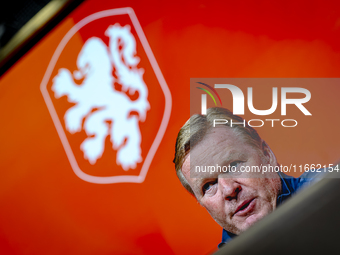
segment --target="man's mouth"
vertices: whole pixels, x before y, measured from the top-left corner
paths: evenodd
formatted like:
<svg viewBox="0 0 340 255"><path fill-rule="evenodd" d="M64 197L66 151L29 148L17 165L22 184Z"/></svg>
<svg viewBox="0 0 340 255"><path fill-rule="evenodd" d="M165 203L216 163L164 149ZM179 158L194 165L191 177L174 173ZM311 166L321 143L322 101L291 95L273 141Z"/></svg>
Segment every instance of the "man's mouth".
<svg viewBox="0 0 340 255"><path fill-rule="evenodd" d="M251 198L253 199L246 200L241 203L237 208L234 214L235 215L239 216L243 216L245 215L252 210L255 206L255 198Z"/></svg>

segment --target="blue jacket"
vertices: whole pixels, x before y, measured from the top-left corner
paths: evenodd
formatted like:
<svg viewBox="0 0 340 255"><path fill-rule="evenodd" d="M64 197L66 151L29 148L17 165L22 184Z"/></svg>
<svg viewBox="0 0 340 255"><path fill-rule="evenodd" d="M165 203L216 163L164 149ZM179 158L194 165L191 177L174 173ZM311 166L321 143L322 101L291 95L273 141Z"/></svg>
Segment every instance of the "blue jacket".
<svg viewBox="0 0 340 255"><path fill-rule="evenodd" d="M305 173L300 176L301 177L296 178L289 176L283 173L278 173L281 179L282 189L282 193L278 196L277 201L277 205L281 204L292 195L298 191L300 189L305 186L307 186L319 179L320 179L323 174L324 173L319 173L305 172ZM227 231L223 229L222 237L222 241L218 246L218 248L220 248L226 243L236 236L238 235L236 235Z"/></svg>

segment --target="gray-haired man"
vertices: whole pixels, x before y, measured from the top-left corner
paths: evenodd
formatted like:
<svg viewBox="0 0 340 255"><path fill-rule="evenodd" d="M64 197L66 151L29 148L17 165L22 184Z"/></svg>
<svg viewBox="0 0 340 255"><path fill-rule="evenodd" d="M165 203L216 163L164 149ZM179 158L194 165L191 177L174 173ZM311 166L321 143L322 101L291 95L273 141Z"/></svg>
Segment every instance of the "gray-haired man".
<svg viewBox="0 0 340 255"><path fill-rule="evenodd" d="M193 115L181 129L177 137L175 157L174 161L177 175L184 186L210 214L219 225L223 227L222 244L228 241L233 237L241 233L275 209L281 203L304 185L310 183L313 179L303 176L305 178L291 178L278 171L243 171L247 169L260 169L264 166L278 169L279 165L274 154L266 143L261 139L256 131L250 126L237 125L229 126L232 122L243 123L243 118L232 114L229 110L222 108L209 108L206 115ZM219 166L235 170L224 172L220 171L206 172L198 176L193 177L191 172L194 166ZM228 120L228 124L214 126L214 119Z"/></svg>

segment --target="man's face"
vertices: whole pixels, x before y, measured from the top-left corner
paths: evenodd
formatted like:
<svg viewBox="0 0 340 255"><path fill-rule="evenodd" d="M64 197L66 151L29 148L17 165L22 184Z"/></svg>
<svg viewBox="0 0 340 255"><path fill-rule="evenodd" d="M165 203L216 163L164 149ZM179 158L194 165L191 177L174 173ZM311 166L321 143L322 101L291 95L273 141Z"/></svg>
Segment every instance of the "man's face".
<svg viewBox="0 0 340 255"><path fill-rule="evenodd" d="M281 184L280 179L277 173L268 173L264 174L260 173L206 173L200 178L190 178L190 165L194 172L195 166L229 166L235 166L238 170L243 166L277 165L275 157L267 146L264 152L251 146L232 130L232 128L218 127L208 131L203 140L196 145L185 160L182 167L182 172L192 189L199 203L206 208L215 221L225 229L235 234L239 234L250 227L254 223L262 218L274 210L276 206L276 200L281 188Z"/></svg>

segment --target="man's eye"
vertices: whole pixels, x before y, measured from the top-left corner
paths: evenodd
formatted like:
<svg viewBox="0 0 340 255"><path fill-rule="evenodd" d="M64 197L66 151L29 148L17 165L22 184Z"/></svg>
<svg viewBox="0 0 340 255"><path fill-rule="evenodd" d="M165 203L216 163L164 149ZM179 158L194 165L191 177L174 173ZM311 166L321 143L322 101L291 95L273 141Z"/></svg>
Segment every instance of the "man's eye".
<svg viewBox="0 0 340 255"><path fill-rule="evenodd" d="M243 162L241 161L235 161L231 163L230 162L230 167L236 167L241 163Z"/></svg>
<svg viewBox="0 0 340 255"><path fill-rule="evenodd" d="M208 191L217 183L217 179L211 182L205 183L202 188L203 194L204 194Z"/></svg>

